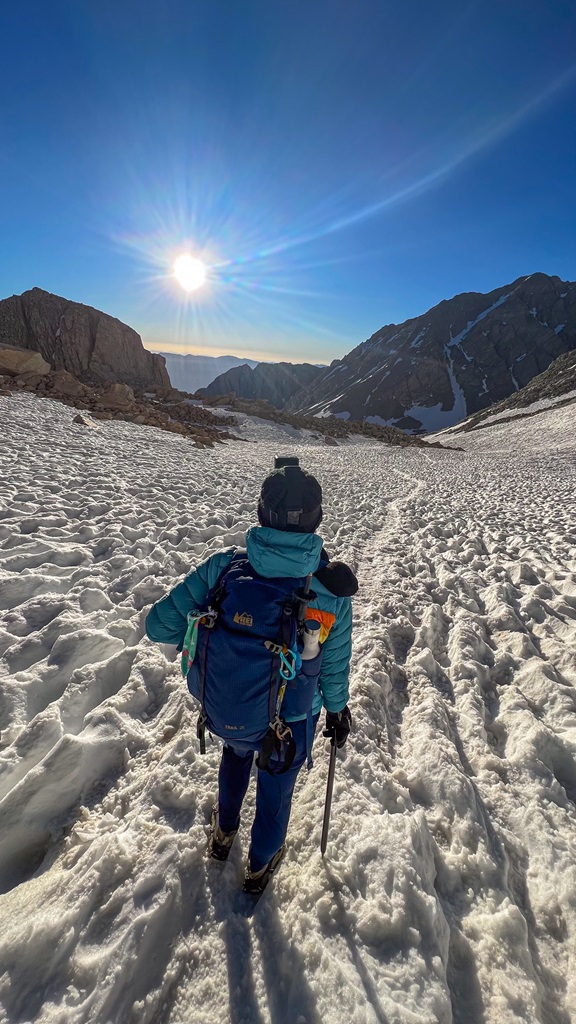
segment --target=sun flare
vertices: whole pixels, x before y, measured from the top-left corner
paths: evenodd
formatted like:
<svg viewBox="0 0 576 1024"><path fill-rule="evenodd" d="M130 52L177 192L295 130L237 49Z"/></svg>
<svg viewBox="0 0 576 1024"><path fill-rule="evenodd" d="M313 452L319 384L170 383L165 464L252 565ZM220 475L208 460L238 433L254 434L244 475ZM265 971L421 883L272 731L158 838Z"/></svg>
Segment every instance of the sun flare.
<svg viewBox="0 0 576 1024"><path fill-rule="evenodd" d="M181 286L188 292L194 291L201 287L205 282L206 278L206 270L204 264L200 259L193 257L187 252L178 257L174 264L174 275Z"/></svg>

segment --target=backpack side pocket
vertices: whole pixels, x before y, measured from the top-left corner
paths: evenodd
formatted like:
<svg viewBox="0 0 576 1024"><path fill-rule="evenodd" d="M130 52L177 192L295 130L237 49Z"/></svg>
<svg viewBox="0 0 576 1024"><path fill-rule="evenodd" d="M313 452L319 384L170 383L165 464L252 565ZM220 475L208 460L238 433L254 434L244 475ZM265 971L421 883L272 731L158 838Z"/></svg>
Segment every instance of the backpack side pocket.
<svg viewBox="0 0 576 1024"><path fill-rule="evenodd" d="M287 684L281 710L282 717L291 718L305 717L311 709L318 686L322 661L322 649L314 658L302 661L301 667L292 681Z"/></svg>

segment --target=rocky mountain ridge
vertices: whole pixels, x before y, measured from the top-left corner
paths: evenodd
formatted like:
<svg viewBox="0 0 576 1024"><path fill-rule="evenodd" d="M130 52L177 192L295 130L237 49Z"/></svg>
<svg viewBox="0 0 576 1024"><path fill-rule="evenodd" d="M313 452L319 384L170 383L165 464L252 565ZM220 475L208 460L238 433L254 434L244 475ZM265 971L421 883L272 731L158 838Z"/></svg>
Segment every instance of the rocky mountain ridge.
<svg viewBox="0 0 576 1024"><path fill-rule="evenodd" d="M288 411L325 415L390 425L412 432L430 432L443 429L521 389L560 355L576 347L576 284L542 274L533 274L486 293L465 293L443 301L424 314L399 325L387 325L341 360L337 360L309 386L303 388L285 403Z"/></svg>
<svg viewBox="0 0 576 1024"><path fill-rule="evenodd" d="M313 386L315 380L323 373L325 369L308 363L294 364L285 362L271 363L262 362L253 367L244 364L218 376L208 387L199 390L200 395L210 397L232 393L241 398L254 401L264 400L269 402L278 409L284 408L291 397L302 389Z"/></svg>
<svg viewBox="0 0 576 1024"><path fill-rule="evenodd" d="M56 370L65 370L86 383L119 382L138 387L152 386L171 387L163 358L146 350L137 332L117 319L92 307L58 296L37 287L0 301L0 344L36 351Z"/></svg>

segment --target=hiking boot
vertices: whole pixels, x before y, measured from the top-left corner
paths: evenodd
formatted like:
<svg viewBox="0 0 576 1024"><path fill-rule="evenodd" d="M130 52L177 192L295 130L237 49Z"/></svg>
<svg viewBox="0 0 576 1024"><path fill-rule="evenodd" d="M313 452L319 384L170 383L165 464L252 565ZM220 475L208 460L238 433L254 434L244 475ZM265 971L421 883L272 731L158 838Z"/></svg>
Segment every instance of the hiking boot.
<svg viewBox="0 0 576 1024"><path fill-rule="evenodd" d="M286 847L282 846L280 850L275 854L268 864L258 871L252 872L247 866L243 886L243 892L255 896L259 896L263 893L275 870L280 863L286 851Z"/></svg>
<svg viewBox="0 0 576 1024"><path fill-rule="evenodd" d="M217 805L213 806L211 816L210 831L208 843L208 855L212 858L219 861L226 861L228 857L235 837L237 833L238 829L228 833L223 832L219 826L218 821L218 810Z"/></svg>

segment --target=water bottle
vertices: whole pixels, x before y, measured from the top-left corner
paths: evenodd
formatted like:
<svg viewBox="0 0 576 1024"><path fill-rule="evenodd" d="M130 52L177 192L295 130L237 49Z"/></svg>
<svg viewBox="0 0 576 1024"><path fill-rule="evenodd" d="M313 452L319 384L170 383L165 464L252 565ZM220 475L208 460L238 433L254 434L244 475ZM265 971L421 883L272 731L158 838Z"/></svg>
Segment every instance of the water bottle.
<svg viewBox="0 0 576 1024"><path fill-rule="evenodd" d="M321 624L316 620L310 619L305 622L305 629L303 637L303 643L302 660L310 660L316 657L320 651L320 640L319 642Z"/></svg>

